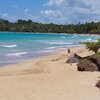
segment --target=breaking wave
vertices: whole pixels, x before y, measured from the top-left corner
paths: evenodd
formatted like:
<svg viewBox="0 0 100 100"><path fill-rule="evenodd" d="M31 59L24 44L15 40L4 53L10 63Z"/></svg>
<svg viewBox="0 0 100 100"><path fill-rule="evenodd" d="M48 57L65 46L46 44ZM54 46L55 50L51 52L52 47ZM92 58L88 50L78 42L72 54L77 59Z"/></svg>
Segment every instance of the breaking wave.
<svg viewBox="0 0 100 100"><path fill-rule="evenodd" d="M27 54L29 52L20 52L18 53L10 53L5 56L19 56Z"/></svg>
<svg viewBox="0 0 100 100"><path fill-rule="evenodd" d="M17 45L15 44L13 45L0 45L0 46L4 47L9 48L17 47Z"/></svg>

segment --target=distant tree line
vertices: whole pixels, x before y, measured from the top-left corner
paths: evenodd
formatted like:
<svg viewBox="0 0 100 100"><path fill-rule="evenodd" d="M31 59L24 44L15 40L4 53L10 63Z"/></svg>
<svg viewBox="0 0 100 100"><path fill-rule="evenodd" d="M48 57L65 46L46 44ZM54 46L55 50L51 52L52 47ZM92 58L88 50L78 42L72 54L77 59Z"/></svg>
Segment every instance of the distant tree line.
<svg viewBox="0 0 100 100"><path fill-rule="evenodd" d="M4 31L17 32L33 32L48 33L76 33L83 34L81 33L88 34L100 34L100 22L91 22L83 24L77 23L79 24L72 24L64 25L52 24L54 23L46 24L34 22L31 21L33 20L26 20L28 21L20 19L19 18L16 22L12 23L14 22L9 22L8 20L0 19L0 31Z"/></svg>

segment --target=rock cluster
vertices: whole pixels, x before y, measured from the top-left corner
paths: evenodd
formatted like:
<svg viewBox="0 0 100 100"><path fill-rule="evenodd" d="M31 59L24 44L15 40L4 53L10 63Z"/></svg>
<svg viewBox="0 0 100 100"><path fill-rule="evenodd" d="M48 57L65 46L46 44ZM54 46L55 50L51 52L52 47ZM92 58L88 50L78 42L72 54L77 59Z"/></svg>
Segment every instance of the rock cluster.
<svg viewBox="0 0 100 100"><path fill-rule="evenodd" d="M85 59L81 61L77 64L78 68L77 67L78 71L97 71L98 69L96 65L97 64L95 64L90 61L86 59Z"/></svg>
<svg viewBox="0 0 100 100"><path fill-rule="evenodd" d="M77 70L80 71L93 71L91 72L96 71L100 71L100 56L98 55L94 55L92 56L91 56L87 58L80 60L77 65Z"/></svg>

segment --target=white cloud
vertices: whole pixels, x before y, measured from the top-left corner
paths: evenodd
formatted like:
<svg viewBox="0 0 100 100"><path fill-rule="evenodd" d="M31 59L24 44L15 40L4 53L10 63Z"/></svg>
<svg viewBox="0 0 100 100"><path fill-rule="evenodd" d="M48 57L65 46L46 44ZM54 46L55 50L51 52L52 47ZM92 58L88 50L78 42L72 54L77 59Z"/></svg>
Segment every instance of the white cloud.
<svg viewBox="0 0 100 100"><path fill-rule="evenodd" d="M50 0L45 4L43 5L48 6L56 5L59 6L63 4L64 4L65 0Z"/></svg>
<svg viewBox="0 0 100 100"><path fill-rule="evenodd" d="M41 8L42 10L38 15L38 12L34 12L36 13L36 15L32 15L35 14L31 12L31 8L30 7L25 9L22 7L18 7L21 5L18 5L14 4L10 6L11 8L15 10L15 8L17 12L13 14L16 14L13 16L8 13L2 12L0 15L1 18L6 18L12 20L21 18L24 19L32 19L34 21L48 23L59 23L57 24L75 23L81 22L83 23L87 21L100 21L100 0L87 0L89 1L85 0L45 0L46 2L47 3L43 4L43 8Z"/></svg>
<svg viewBox="0 0 100 100"><path fill-rule="evenodd" d="M87 0L89 1L85 0L48 0L44 7L45 7L45 10L40 12L42 13L42 16L44 13L44 17L45 21L47 22L51 22L49 21L59 23L61 22L66 23L76 23L81 22L83 23L87 21L100 21L100 0ZM47 17L46 18L45 20L45 15L46 16L49 16ZM50 20L50 17L52 17L52 20ZM62 17L57 17L59 15ZM56 20L55 22L53 19L53 18ZM48 10L48 9L52 9L53 10ZM56 17L57 19L57 20L55 19Z"/></svg>
<svg viewBox="0 0 100 100"><path fill-rule="evenodd" d="M47 17L52 18L53 17L57 17L55 18L62 17L63 16L61 12L58 10L54 10L48 9L50 10L41 11L41 14L44 14L46 18Z"/></svg>
<svg viewBox="0 0 100 100"><path fill-rule="evenodd" d="M8 19L6 20L13 21L14 22L17 18L14 16L10 15L7 13L0 13L0 17L3 19Z"/></svg>
<svg viewBox="0 0 100 100"><path fill-rule="evenodd" d="M18 8L18 5L14 4L16 5L11 5L11 8L16 8L14 9Z"/></svg>
<svg viewBox="0 0 100 100"><path fill-rule="evenodd" d="M8 16L8 13L5 13L3 14L2 15L3 18Z"/></svg>
<svg viewBox="0 0 100 100"><path fill-rule="evenodd" d="M34 21L38 20L40 18L38 16L34 16L30 14L28 16L29 20L30 18Z"/></svg>
<svg viewBox="0 0 100 100"><path fill-rule="evenodd" d="M30 9L28 8L24 10L25 13L29 12Z"/></svg>

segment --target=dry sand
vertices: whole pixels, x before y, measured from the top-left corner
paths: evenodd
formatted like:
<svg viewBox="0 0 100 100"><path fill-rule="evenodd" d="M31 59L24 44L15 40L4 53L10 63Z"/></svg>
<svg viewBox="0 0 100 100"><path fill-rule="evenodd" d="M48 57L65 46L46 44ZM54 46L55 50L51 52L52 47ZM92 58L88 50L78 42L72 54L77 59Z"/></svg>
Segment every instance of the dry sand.
<svg viewBox="0 0 100 100"><path fill-rule="evenodd" d="M98 78L100 75L100 73L98 72L79 72L78 73L76 64L72 64L72 66L69 66L71 65L65 63L67 59L67 50L63 50L65 51L56 52L50 55L43 57L37 59L33 61L27 61L16 64L11 65L0 68L0 100L100 100L100 90L97 88L95 86L96 83L100 78ZM76 53L82 56L84 56L93 54L93 52L90 52L83 47L79 47L77 48L72 48L72 50L71 51Z"/></svg>

